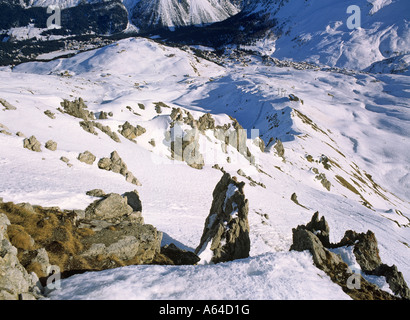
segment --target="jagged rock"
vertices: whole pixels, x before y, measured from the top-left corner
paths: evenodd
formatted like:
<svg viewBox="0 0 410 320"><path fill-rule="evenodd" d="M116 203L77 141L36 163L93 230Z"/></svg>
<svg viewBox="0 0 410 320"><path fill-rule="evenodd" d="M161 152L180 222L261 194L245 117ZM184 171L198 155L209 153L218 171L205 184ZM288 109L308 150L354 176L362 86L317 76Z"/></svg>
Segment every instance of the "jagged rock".
<svg viewBox="0 0 410 320"><path fill-rule="evenodd" d="M125 174L126 181L130 183L135 185L140 186L142 185L139 181L131 172L127 171Z"/></svg>
<svg viewBox="0 0 410 320"><path fill-rule="evenodd" d="M78 160L87 164L92 165L96 159L96 158L91 152L87 151L84 152L79 154L78 159Z"/></svg>
<svg viewBox="0 0 410 320"><path fill-rule="evenodd" d="M122 142L121 141L116 133L112 131L110 127L107 125L108 126L103 126L101 123L97 122L93 122L94 125L104 133L110 137L113 140L118 143Z"/></svg>
<svg viewBox="0 0 410 320"><path fill-rule="evenodd" d="M223 152L227 153L227 146L229 145L236 149L236 150L253 164L255 163L255 157L251 153L247 145L247 132L237 121L237 120L232 118L233 121L232 124L226 124L223 126L215 126L214 133L215 138L223 142L222 147Z"/></svg>
<svg viewBox="0 0 410 320"><path fill-rule="evenodd" d="M347 230L341 241L337 244L333 245L333 247L349 246L354 246L353 252L356 258L356 260L363 272L371 275L384 276L391 289L396 295L400 296L404 299L410 300L410 291L403 277L402 273L398 271L395 265L390 266L383 264L379 254L378 243L375 234L370 230L365 233L357 233L351 230Z"/></svg>
<svg viewBox="0 0 410 320"><path fill-rule="evenodd" d="M398 271L397 266L393 265L394 266L389 266L385 264L380 264L376 269L372 270L370 274L378 276L383 276L386 278L386 282L388 283L391 290L397 295L403 298L403 299L410 300L410 290L405 281L402 273Z"/></svg>
<svg viewBox="0 0 410 320"><path fill-rule="evenodd" d="M46 142L45 147L46 148L52 151L55 151L57 148L57 143L51 140L50 140Z"/></svg>
<svg viewBox="0 0 410 320"><path fill-rule="evenodd" d="M30 138L27 138L23 140L23 147L28 149L32 151L39 152L41 152L41 143L37 140L35 136L31 136Z"/></svg>
<svg viewBox="0 0 410 320"><path fill-rule="evenodd" d="M116 142L120 143L121 141L116 133L112 131L110 127L109 126L105 126L98 122L94 121L81 121L79 124L85 131L95 135L98 135L97 131L95 130L95 126L96 127L106 134L113 140Z"/></svg>
<svg viewBox="0 0 410 320"><path fill-rule="evenodd" d="M76 99L72 102L65 99L60 104L63 108L63 112L75 117L80 118L84 120L94 120L95 118L93 113L86 110L84 110L88 108L87 107L81 97L77 99Z"/></svg>
<svg viewBox="0 0 410 320"><path fill-rule="evenodd" d="M253 144L257 146L261 151L262 152L266 151L265 150L265 144L263 140L259 137L258 137L253 140Z"/></svg>
<svg viewBox="0 0 410 320"><path fill-rule="evenodd" d="M142 210L142 204L137 190L135 190L133 191L124 193L123 196L124 198L125 196L127 200L127 204L133 209L133 211L141 212Z"/></svg>
<svg viewBox="0 0 410 320"><path fill-rule="evenodd" d="M134 139L143 134L146 132L146 129L142 127L139 125L137 125L137 127L132 126L127 120L120 128L122 130L119 130L120 134L124 136L126 138L130 140L134 141Z"/></svg>
<svg viewBox="0 0 410 320"><path fill-rule="evenodd" d="M300 225L296 228L292 229L293 242L289 250L303 251L308 250L312 255L315 266L327 273L332 281L340 285L343 290L354 299L363 300L392 300L397 298L382 290L375 285L364 279L361 274L354 274L347 264L342 260L341 256L330 250L348 245L355 245L354 251L357 261L361 267L363 272L370 274L385 275L382 265L378 255L377 242L374 235L371 231L365 234L358 234L352 231L347 231L342 241L337 244L333 244L329 243L329 228L327 223L324 218L318 219L318 211L313 216L310 222L306 225ZM395 288L396 292L400 292L406 296L408 288L404 281L398 276L392 281L391 289ZM371 268L379 263L379 271L377 268L370 273L365 268ZM401 283L396 287L393 285L397 283ZM356 283L352 284L352 277Z"/></svg>
<svg viewBox="0 0 410 320"><path fill-rule="evenodd" d="M215 121L210 113L207 113L205 114L199 118L198 123L198 129L202 132L204 132L206 130L214 130L215 128Z"/></svg>
<svg viewBox="0 0 410 320"><path fill-rule="evenodd" d="M108 115L107 112L101 111L99 115L98 119L103 120L108 119Z"/></svg>
<svg viewBox="0 0 410 320"><path fill-rule="evenodd" d="M274 146L275 149L277 153L277 155L283 158L284 156L285 150L283 145L281 141L282 140L277 140Z"/></svg>
<svg viewBox="0 0 410 320"><path fill-rule="evenodd" d="M245 182L238 182L227 173L225 173L214 189L212 206L209 215L206 220L205 225L199 246L196 248L195 253L202 258L211 252L208 262L216 263L234 260L248 257L250 249L249 227L248 218L248 201L245 197L243 190Z"/></svg>
<svg viewBox="0 0 410 320"><path fill-rule="evenodd" d="M330 229L326 220L324 216L322 216L319 221L319 212L315 212L310 222L306 225L306 229L310 231L316 235L325 247L329 247L330 245L329 237Z"/></svg>
<svg viewBox="0 0 410 320"><path fill-rule="evenodd" d="M315 176L315 178L321 182L322 186L328 190L329 191L330 191L331 185L330 181L328 181L325 175L326 174L321 173ZM315 169L317 170L316 167Z"/></svg>
<svg viewBox="0 0 410 320"><path fill-rule="evenodd" d="M325 249L319 238L312 232L306 229L305 226L299 226L295 229L292 229L293 241L290 250L301 251L308 250L312 255L314 263L317 267L327 272L331 272L334 267L333 265L336 265L343 262L340 257L336 255ZM347 270L347 264L346 267Z"/></svg>
<svg viewBox="0 0 410 320"><path fill-rule="evenodd" d="M372 271L382 264L379 254L378 244L374 233L370 230L366 233L357 233L351 230L347 230L344 236L341 241L332 247L350 246L354 245L354 253L357 261L361 268L365 272L370 272Z"/></svg>
<svg viewBox="0 0 410 320"><path fill-rule="evenodd" d="M165 255L167 257L172 261L174 265L193 265L197 264L200 260L200 258L194 253L190 251L185 250L178 248L175 244L171 243L171 244L165 246L161 248L161 254Z"/></svg>
<svg viewBox="0 0 410 320"><path fill-rule="evenodd" d="M183 116L181 108L172 108L172 110L170 116L171 120L174 121L183 121Z"/></svg>
<svg viewBox="0 0 410 320"><path fill-rule="evenodd" d="M127 200L118 194L112 193L103 198L95 201L87 207L85 211L87 219L92 219L109 220L121 218L129 215L133 212L133 208L127 204Z"/></svg>
<svg viewBox="0 0 410 320"><path fill-rule="evenodd" d="M331 166L329 163L329 159L326 155L322 155L320 158L319 162L323 164L323 165L326 170L329 170Z"/></svg>
<svg viewBox="0 0 410 320"><path fill-rule="evenodd" d="M175 135L174 139L171 143L171 154L173 159L180 161L184 161L191 167L197 169L202 169L204 165L204 160L203 156L199 151L199 131L195 128L183 133L182 131L180 135Z"/></svg>
<svg viewBox="0 0 410 320"><path fill-rule="evenodd" d="M116 173L119 173L125 177L127 182L129 182L138 186L142 185L141 184L135 176L129 171L128 171L127 167L125 163L121 158L116 151L113 151L110 156L110 158L101 158L98 163L98 167L103 170L112 171Z"/></svg>
<svg viewBox="0 0 410 320"><path fill-rule="evenodd" d="M162 102L154 102L156 112L159 114L163 113L162 112L162 108L171 108L168 105Z"/></svg>
<svg viewBox="0 0 410 320"><path fill-rule="evenodd" d="M92 121L80 121L79 123L80 125L85 131L95 135L97 135L99 134L95 131L94 124Z"/></svg>

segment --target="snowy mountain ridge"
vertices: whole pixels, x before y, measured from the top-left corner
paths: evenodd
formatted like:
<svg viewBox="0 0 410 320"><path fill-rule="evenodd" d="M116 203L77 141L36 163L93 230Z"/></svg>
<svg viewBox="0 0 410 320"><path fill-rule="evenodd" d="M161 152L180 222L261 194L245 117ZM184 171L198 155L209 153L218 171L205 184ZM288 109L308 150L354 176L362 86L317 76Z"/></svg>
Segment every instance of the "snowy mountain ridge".
<svg viewBox="0 0 410 320"><path fill-rule="evenodd" d="M143 26L173 27L191 25L199 25L221 21L239 12L240 8L228 0L141 0L120 0L129 12L130 20L134 22L138 27ZM47 7L51 5L56 5L63 9L77 6L85 2L81 0L72 0L68 1L56 0L31 0L27 7ZM110 2L110 0L86 0L88 4Z"/></svg>
<svg viewBox="0 0 410 320"><path fill-rule="evenodd" d="M275 22L275 26L267 32L264 40L257 41L261 49L280 59L289 59L297 61L307 61L318 64L361 70L378 61L397 56L410 53L410 28L408 14L410 7L409 1L404 0L360 0L353 4L360 9L360 28L351 30L347 26L347 20L352 13L347 13L347 9L352 3L346 0L336 2L322 1L287 0L283 1L261 0L244 6L243 13L249 17L253 16Z"/></svg>

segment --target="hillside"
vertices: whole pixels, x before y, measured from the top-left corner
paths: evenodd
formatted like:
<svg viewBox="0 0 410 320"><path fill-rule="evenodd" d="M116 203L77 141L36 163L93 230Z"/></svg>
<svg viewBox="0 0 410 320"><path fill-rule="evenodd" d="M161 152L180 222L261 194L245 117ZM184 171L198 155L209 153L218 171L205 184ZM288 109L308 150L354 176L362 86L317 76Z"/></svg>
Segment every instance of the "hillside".
<svg viewBox="0 0 410 320"><path fill-rule="evenodd" d="M30 62L11 68L3 66L0 72L1 123L0 146L0 198L17 203L26 202L47 207L58 206L65 209L84 209L95 199L85 193L92 189L121 193L137 189L142 202L144 219L163 233L163 244L175 243L192 252L199 244L205 221L211 207L212 193L222 174L218 167L245 182L244 193L249 201L250 257L227 263L192 266L133 266L74 276L62 280L62 290L53 291L47 298L59 299L350 299L324 272L314 267L309 252L288 251L292 244L292 229L308 222L316 211L326 218L331 231L330 240L337 243L348 229L358 232L372 231L376 235L382 261L399 268L408 284L410 280L409 248L410 230L409 122L408 76L400 74L375 74L324 68L270 59L233 50L220 57L202 50L200 58L190 47L172 48L144 38L128 38L98 49L47 62ZM209 121L217 126L236 126L238 122L247 132L246 146L251 154L225 144L209 126L197 134L195 141L203 160L199 166L173 159L171 137L177 133L174 120L179 108L182 115ZM126 181L123 176L79 161L77 155L87 150L100 159L116 150L141 185L137 186ZM79 97L96 116L95 120L118 134L119 142L97 129L94 134L86 131L80 119L61 111L63 100L73 101ZM57 142L57 149L52 151L42 147L42 153L23 149L23 139L33 134L43 147L48 139ZM144 133L130 139L121 129L127 121L133 126L145 128ZM189 125L184 123L181 130L189 130ZM282 140L283 150L278 146L277 139ZM66 156L71 166L61 161ZM44 114L48 109L55 117ZM258 137L264 141L262 150Z"/></svg>

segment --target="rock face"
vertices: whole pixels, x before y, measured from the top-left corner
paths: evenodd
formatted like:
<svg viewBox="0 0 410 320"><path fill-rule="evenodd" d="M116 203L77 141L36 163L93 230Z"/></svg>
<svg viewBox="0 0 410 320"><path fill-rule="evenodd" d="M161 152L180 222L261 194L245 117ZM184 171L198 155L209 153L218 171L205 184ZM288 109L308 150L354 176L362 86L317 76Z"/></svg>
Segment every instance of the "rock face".
<svg viewBox="0 0 410 320"><path fill-rule="evenodd" d="M196 248L195 253L205 262L215 263L229 261L248 257L250 249L249 227L248 218L248 201L245 197L243 190L245 182L237 182L236 178L232 178L228 173L225 173L214 189L212 206L209 215L206 220L204 229L199 246Z"/></svg>
<svg viewBox="0 0 410 320"><path fill-rule="evenodd" d="M305 225L300 225L292 230L293 234L293 243L290 250L302 251L307 250L312 254L314 264L323 271L349 295L354 299L361 300L391 300L400 297L404 299L409 299L409 290L405 282L401 273L397 271L397 266L389 267L381 262L376 239L374 233L370 231L359 234L350 230L346 231L345 235L341 241L337 244L333 244L329 242L329 227L323 216L319 221L318 212L316 212L309 223ZM385 276L390 288L396 296L394 296L382 290L375 285L365 280L361 274L355 274L340 256L331 250L352 246L357 263L360 265L362 273L372 275Z"/></svg>
<svg viewBox="0 0 410 320"><path fill-rule="evenodd" d="M37 140L35 136L31 136L30 138L27 138L23 140L23 147L28 149L32 151L39 152L41 152L41 143Z"/></svg>

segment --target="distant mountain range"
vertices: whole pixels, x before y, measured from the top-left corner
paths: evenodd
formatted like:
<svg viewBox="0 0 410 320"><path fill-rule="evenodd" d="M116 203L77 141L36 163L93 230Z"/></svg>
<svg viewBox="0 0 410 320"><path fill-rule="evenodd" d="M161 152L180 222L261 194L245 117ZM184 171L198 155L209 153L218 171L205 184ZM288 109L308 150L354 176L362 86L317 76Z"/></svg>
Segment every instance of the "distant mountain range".
<svg viewBox="0 0 410 320"><path fill-rule="evenodd" d="M407 15L410 9L409 0L359 0L354 4L360 8L360 28L351 31L347 26L347 20L350 16L347 10L352 1L344 0L338 2L301 0L258 0L254 1L234 0L41 0L0 0L0 41L6 42L29 39L54 40L72 36L88 36L137 35L149 37L155 36L168 42L187 44L198 44L221 49L232 46L254 51L281 59L309 62L315 64L359 70L363 70L387 59L384 63L389 71L400 72L408 67L410 48L410 26ZM50 17L45 8L50 5L57 5L61 7L61 29L46 30L46 21ZM372 68L368 70L386 70L386 68ZM390 61L401 61L392 65Z"/></svg>

